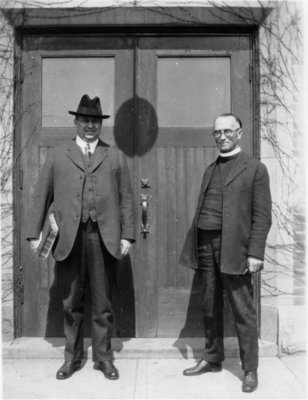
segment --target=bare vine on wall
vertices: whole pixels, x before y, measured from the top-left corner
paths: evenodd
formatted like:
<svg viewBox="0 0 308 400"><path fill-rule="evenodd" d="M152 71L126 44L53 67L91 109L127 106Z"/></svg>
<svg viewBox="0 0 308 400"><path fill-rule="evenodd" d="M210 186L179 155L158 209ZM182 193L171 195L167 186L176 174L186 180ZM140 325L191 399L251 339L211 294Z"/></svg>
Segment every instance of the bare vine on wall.
<svg viewBox="0 0 308 400"><path fill-rule="evenodd" d="M258 43L258 55L260 63L260 83L259 88L262 147L261 154L269 153L268 159L271 163L271 170L276 172L272 180L280 183L279 193L284 193L279 198L273 197L273 211L277 232L275 242L269 241L266 261L269 267L263 274L263 287L265 292L272 296L285 293L285 290L276 285L274 278L277 274L288 279L295 279L298 285L303 283L304 242L299 232L304 230L304 195L302 166L300 162L301 150L296 144L301 143L302 135L295 106L300 100L300 80L298 74L303 63L302 56L303 43L301 24L301 8L287 2L259 1L258 6L264 13L265 18L260 28L260 39ZM12 271L13 255L13 239L12 228L14 224L13 218L12 181L13 171L19 156L13 153L13 134L15 121L13 113L13 104L17 96L17 92L20 82L16 82L14 72L14 32L10 23L3 16L0 20L0 91L0 124L1 135L0 148L1 182L1 209L2 285L2 302L11 299L13 287ZM208 4L213 15L223 23L225 18L231 16L240 23L257 24L254 9L248 1L245 4L247 12L238 14L232 4L224 1L213 1ZM46 1L26 0L7 0L2 7L67 7L71 6L71 0ZM191 13L183 1L181 16L173 22L182 22L200 25L204 23ZM86 10L76 7L74 14L105 12L111 7ZM141 2L136 1L126 2L116 1L114 7L133 5L146 5L147 1ZM169 7L152 7L153 12L171 17ZM274 10L266 18L268 6ZM86 2L80 1L79 6L85 6ZM200 7L205 4L200 1Z"/></svg>
<svg viewBox="0 0 308 400"><path fill-rule="evenodd" d="M1 242L2 256L1 260L2 270L2 302L10 297L13 290L11 271L13 252L12 217L13 211L12 190L13 152L13 137L12 133L13 127L13 118L12 105L14 90L13 67L13 48L14 37L12 29L9 23L4 18L0 18L0 82L0 130L1 134L0 147L1 185Z"/></svg>
<svg viewBox="0 0 308 400"><path fill-rule="evenodd" d="M298 109L301 98L301 85L300 68L303 64L303 42L301 20L302 11L299 5L291 4L287 2L278 2L269 20L265 21L262 27L263 32L259 50L261 70L261 77L260 94L261 102L260 107L262 124L261 129L262 140L267 143L272 152L275 161L274 168L278 168L274 179L278 178L281 186L278 190L281 195L273 197L273 215L277 225L277 239L275 243L270 242L268 247L267 258L268 263L276 269L279 275L288 279L294 279L294 286L303 286L304 282L305 257L304 256L305 206L304 202L305 196L304 177L302 164L303 156L301 149L304 140L299 121ZM281 291L271 283L271 273L264 275L264 287L271 293L279 295Z"/></svg>
<svg viewBox="0 0 308 400"><path fill-rule="evenodd" d="M261 154L264 158L264 162L269 164L272 174L271 178L273 191L273 218L278 231L274 241L270 239L267 248L266 257L267 267L264 272L262 284L265 295L279 295L289 292L275 284L275 275L286 280L293 280L294 287L304 285L304 242L305 220L304 214L305 206L304 202L305 194L303 166L302 168L303 155L301 149L303 142L303 133L300 126L298 109L301 98L300 86L302 82L300 74L303 63L303 42L301 20L302 10L300 5L287 2L266 2L258 1L259 7L265 11L265 6L273 9L269 17L265 19L260 29L258 48L258 54L260 65L260 81L259 88L260 108ZM254 21L253 10L248 7L245 17L250 23ZM235 13L233 9L225 4L220 3L220 7L224 6L227 11Z"/></svg>

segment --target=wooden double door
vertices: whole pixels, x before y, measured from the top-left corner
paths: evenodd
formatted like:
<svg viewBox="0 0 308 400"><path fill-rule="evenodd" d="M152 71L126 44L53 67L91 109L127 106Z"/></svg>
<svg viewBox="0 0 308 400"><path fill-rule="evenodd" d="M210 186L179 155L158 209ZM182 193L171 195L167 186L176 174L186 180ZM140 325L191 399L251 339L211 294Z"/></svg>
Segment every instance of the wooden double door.
<svg viewBox="0 0 308 400"><path fill-rule="evenodd" d="M62 315L57 283L57 268L51 256L47 261L39 260L30 250L24 236L35 183L48 148L72 139L74 135L73 119L67 110L75 110L83 93L100 97L104 113L112 116L103 123L102 139L111 144L115 143L127 156L135 198L137 239L130 256L119 263L117 284L115 290L116 335L127 337L183 337L202 336L202 319L200 313L201 291L193 271L179 265L178 260L185 238L193 217L202 177L206 166L215 159L217 152L211 132L214 118L220 113L233 111L242 119L244 128L242 147L251 154L253 148L252 85L249 72L252 52L250 35L147 36L137 35L24 35L22 41L22 61L23 65L19 148L20 169L23 174L23 184L19 191L19 247L22 269L19 290L23 285L23 296L18 296L19 326L22 336L62 336ZM232 334L232 329L226 326L226 334ZM226 321L231 317L227 306Z"/></svg>

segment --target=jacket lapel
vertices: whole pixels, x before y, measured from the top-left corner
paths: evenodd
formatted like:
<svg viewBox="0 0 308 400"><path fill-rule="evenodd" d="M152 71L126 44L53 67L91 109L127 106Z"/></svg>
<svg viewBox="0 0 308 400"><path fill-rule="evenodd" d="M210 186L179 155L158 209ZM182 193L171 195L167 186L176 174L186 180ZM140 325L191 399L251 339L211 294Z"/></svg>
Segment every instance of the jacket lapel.
<svg viewBox="0 0 308 400"><path fill-rule="evenodd" d="M224 187L225 186L226 186L232 182L236 177L246 169L247 165L247 160L243 153L241 153L235 162L232 168L225 181Z"/></svg>
<svg viewBox="0 0 308 400"><path fill-rule="evenodd" d="M80 169L85 170L85 168L82 153L80 149L76 143L74 139L72 142L67 145L67 156L71 159L74 164L80 168Z"/></svg>
<svg viewBox="0 0 308 400"><path fill-rule="evenodd" d="M94 153L92 157L93 157L92 162L91 172L93 172L103 161L108 155L108 153L109 145L100 140L99 140Z"/></svg>
<svg viewBox="0 0 308 400"><path fill-rule="evenodd" d="M75 141L75 140L73 141L67 145L67 154L74 164L80 168L80 169L85 170L85 167L82 153ZM93 172L103 161L107 156L108 154L108 150L109 146L100 140L99 141L92 157L92 164L91 171Z"/></svg>
<svg viewBox="0 0 308 400"><path fill-rule="evenodd" d="M205 191L207 188L209 184L212 177L213 173L216 163L216 161L210 165L209 166L205 175L204 178L202 185L201 191Z"/></svg>

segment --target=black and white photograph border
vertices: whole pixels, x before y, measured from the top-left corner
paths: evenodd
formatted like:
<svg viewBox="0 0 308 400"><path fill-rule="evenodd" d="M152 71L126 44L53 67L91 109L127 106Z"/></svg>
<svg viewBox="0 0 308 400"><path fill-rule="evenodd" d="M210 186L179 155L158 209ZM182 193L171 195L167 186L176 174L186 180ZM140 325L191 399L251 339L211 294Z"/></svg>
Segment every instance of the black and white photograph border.
<svg viewBox="0 0 308 400"><path fill-rule="evenodd" d="M2 399L307 399L306 314L306 192L308 175L306 169L307 146L305 114L308 106L307 1L225 0L0 0L0 78L1 251ZM62 306L59 302L57 266L52 254L43 259L34 254L26 237L37 182L49 149L73 138L74 118L67 111L76 109L83 93L101 97L103 112L111 116L102 125L102 138L108 145L118 147L126 157L134 194L136 237L129 254L120 260L114 294L115 323L112 334L113 358L120 375L117 381L108 380L92 361L91 329L85 315L84 356L80 367L69 379L57 380L56 374L64 359L65 347ZM212 133L215 117L226 112L236 114L243 122L242 149L267 167L272 199L272 224L267 238L262 270L253 276L254 304L257 310L259 355L258 388L252 393L242 392L243 372L231 305L225 294L224 331L225 359L219 372L186 377L182 372L203 358L205 345L202 309L202 300L197 271L179 264L179 259L195 213L204 171L219 155ZM178 60L203 60L212 61L204 65L213 73L214 79L195 63L189 63L176 71ZM106 71L100 73L97 69L102 59Z"/></svg>

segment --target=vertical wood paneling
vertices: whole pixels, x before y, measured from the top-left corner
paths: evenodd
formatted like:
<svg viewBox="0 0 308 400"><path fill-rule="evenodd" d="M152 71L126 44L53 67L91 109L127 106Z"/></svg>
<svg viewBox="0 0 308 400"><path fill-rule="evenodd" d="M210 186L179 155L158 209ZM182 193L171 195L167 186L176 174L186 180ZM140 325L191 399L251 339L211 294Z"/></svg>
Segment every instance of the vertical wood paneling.
<svg viewBox="0 0 308 400"><path fill-rule="evenodd" d="M156 177L157 169L157 156L156 147L147 153L147 159L140 160L139 168L139 176L142 177L146 176L150 179L151 185L150 195L148 209L148 221L150 233L145 238L141 234L138 241L137 263L136 268L138 272L137 287L137 291L136 295L138 300L138 328L139 336L144 337L155 337L157 330L157 319L152 317L157 315L157 286L152 284L158 282L157 249L157 237L158 233L157 224L157 215L158 211L157 204L157 182ZM139 221L141 221L141 206L140 208Z"/></svg>
<svg viewBox="0 0 308 400"><path fill-rule="evenodd" d="M167 236L168 214L167 210L168 188L167 172L166 161L166 148L158 148L157 155L158 155L157 164L157 198L158 212L157 216L158 224L157 238L158 248L157 247L158 256L157 254L159 273L159 286L164 286L167 279L167 242L168 234Z"/></svg>
<svg viewBox="0 0 308 400"><path fill-rule="evenodd" d="M20 151L23 173L23 189L21 194L22 208L21 235L22 240L21 247L22 260L24 264L23 273L24 297L24 303L22 307L22 334L28 336L36 336L38 331L41 335L41 332L37 325L40 314L39 300L40 284L40 276L39 261L37 257L30 248L29 243L25 241L25 229L34 206L33 201L33 195L35 184L38 178L39 164L39 149L37 145L38 141L41 116L40 115L41 95L40 58L34 51L24 55L23 63L25 64L22 106L22 128L21 147Z"/></svg>
<svg viewBox="0 0 308 400"><path fill-rule="evenodd" d="M187 148L186 155L186 163L185 167L186 169L186 210L187 222L190 227L195 213L196 201L196 191L195 168L195 148Z"/></svg>
<svg viewBox="0 0 308 400"><path fill-rule="evenodd" d="M30 171L38 170L38 161L39 157L38 152L38 147L36 146L27 150L24 165L24 179L23 200L22 231L22 242L21 246L23 259L25 264L23 270L24 299L24 303L22 307L22 317L23 327L22 334L26 336L35 336L37 332L41 332L38 326L38 319L40 315L39 301L40 285L40 267L38 258L30 248L29 243L25 239L24 229L26 228L28 222L28 218L31 218L31 210L34 206L32 198L33 188L35 180L33 180Z"/></svg>
<svg viewBox="0 0 308 400"><path fill-rule="evenodd" d="M142 178L149 178L151 187L149 193L151 196L149 203L148 221L150 226L150 233L144 238L140 236L136 248L136 269L138 277L136 286L137 310L138 321L137 322L139 337L155 337L157 333L157 288L158 278L157 237L158 233L157 224L157 215L159 211L157 204L158 189L157 184L157 149L151 141L151 134L155 134L155 130L152 125L155 120L154 109L153 105L156 103L156 83L154 78L156 75L156 57L154 52L150 50L141 51L137 48L137 59L136 84L138 123L136 132L138 139L136 145L136 151L138 159L138 181ZM138 221L141 221L141 207L139 209Z"/></svg>
<svg viewBox="0 0 308 400"><path fill-rule="evenodd" d="M163 190L166 190L168 195L167 200L166 208L167 208L167 251L167 286L174 286L176 281L176 195L177 197L176 188L176 152L175 148L168 148L166 152L167 160L166 159L167 171L167 180L168 178L167 187Z"/></svg>
<svg viewBox="0 0 308 400"><path fill-rule="evenodd" d="M195 215L197 198L196 200L196 192L195 169L195 148L187 148L186 153L185 167L186 173L186 188L185 186L186 194L186 211L187 231L190 229L194 215ZM188 271L187 278L186 287L190 289L193 276Z"/></svg>
<svg viewBox="0 0 308 400"><path fill-rule="evenodd" d="M186 286L187 274L187 269L178 263L179 258L182 250L186 234L186 228L185 205L185 189L186 185L185 178L185 148L177 148L176 167L176 254L177 274L177 278L176 285L182 287Z"/></svg>
<svg viewBox="0 0 308 400"><path fill-rule="evenodd" d="M196 183L195 187L196 193L196 198L198 199L199 194L203 175L205 170L205 161L204 152L202 147L197 147L199 148L195 148L195 179Z"/></svg>

